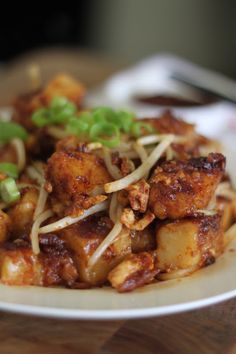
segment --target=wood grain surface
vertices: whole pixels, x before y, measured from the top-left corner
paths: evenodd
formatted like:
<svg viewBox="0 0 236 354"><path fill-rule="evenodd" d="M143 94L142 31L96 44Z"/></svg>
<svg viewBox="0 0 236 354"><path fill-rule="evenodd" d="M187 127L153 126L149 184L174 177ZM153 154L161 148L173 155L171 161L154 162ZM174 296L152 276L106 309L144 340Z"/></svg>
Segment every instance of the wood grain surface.
<svg viewBox="0 0 236 354"><path fill-rule="evenodd" d="M90 354L94 353L103 354L147 354L151 353L162 354L184 354L188 353L195 354L236 354L236 299L213 306L186 313L155 318L124 321L84 321L51 319L4 313L0 313L0 354L17 354L21 353L28 354L72 354L77 353Z"/></svg>
<svg viewBox="0 0 236 354"><path fill-rule="evenodd" d="M191 312L157 318L122 321L103 322L91 321L60 320L26 316L16 314L0 313L0 354L72 354L76 353L89 354L93 353L104 354L146 354L150 353L167 354L236 354L236 298L229 301L203 309L196 310ZM51 50L44 50L30 53L13 62L7 67L0 70L0 105L8 103L13 95L25 88L25 78L27 67L30 63L39 63L45 80L58 71L66 71L80 78L90 87L97 84L106 78L112 72L117 69L118 65L113 65L99 56L95 56L76 50L67 50L55 48Z"/></svg>

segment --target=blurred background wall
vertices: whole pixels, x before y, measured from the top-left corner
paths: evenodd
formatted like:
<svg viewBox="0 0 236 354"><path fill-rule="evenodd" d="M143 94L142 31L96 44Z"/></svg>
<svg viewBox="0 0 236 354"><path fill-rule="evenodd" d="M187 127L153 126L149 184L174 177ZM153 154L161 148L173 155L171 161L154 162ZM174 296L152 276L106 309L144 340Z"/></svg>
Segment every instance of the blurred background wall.
<svg viewBox="0 0 236 354"><path fill-rule="evenodd" d="M230 75L236 74L236 0L101 0L93 2L93 10L90 17L89 36L92 46L114 56L132 61L162 51L172 52L201 64L224 72Z"/></svg>
<svg viewBox="0 0 236 354"><path fill-rule="evenodd" d="M49 1L45 3L25 2L5 3L0 22L0 62L5 63L31 50L38 48L56 46L84 48L102 53L106 56L125 63L131 63L147 56L160 52L171 52L203 65L220 71L231 76L236 76L236 0L86 0L77 2L61 2Z"/></svg>

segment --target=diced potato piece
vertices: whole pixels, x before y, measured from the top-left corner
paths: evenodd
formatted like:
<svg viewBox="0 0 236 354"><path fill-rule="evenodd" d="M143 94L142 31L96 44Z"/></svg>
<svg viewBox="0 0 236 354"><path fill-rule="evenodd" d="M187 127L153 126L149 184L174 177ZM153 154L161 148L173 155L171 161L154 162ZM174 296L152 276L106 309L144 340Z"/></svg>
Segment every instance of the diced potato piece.
<svg viewBox="0 0 236 354"><path fill-rule="evenodd" d="M131 240L129 230L123 228L117 239L105 252L98 260L96 264L92 268L88 267L88 260L102 241L112 228L112 222L106 217L95 217L88 218L84 221L65 229L61 231L62 238L66 241L67 247L73 251L74 255L74 259L78 269L80 280L81 280L92 285L98 285L104 283L110 270L122 260L123 260L125 256L131 252Z"/></svg>
<svg viewBox="0 0 236 354"><path fill-rule="evenodd" d="M171 222L167 222L158 227L156 235L157 239L157 264L159 269L163 272L170 272L175 270L193 268L199 268L205 265L212 263L215 259L223 250L223 232L221 226L221 218L219 214L211 216L205 216L203 215L198 217L179 220Z"/></svg>
<svg viewBox="0 0 236 354"><path fill-rule="evenodd" d="M0 210L0 243L2 243L6 241L8 237L9 233L11 229L11 220L9 216L7 214Z"/></svg>
<svg viewBox="0 0 236 354"><path fill-rule="evenodd" d="M12 285L43 285L43 277L42 266L39 261L37 257L33 255L31 249L15 249L11 250L0 249L0 277L1 281L5 284Z"/></svg>
<svg viewBox="0 0 236 354"><path fill-rule="evenodd" d="M33 216L35 208L37 204L38 198L38 190L35 188L27 188L23 193L23 195L19 201L9 210L9 214L11 218L12 222L12 233L14 238L16 238L21 235L29 233L33 220Z"/></svg>
<svg viewBox="0 0 236 354"><path fill-rule="evenodd" d="M108 278L112 286L120 292L125 292L130 291L145 284L150 283L158 272L156 265L156 259L155 254L144 252L137 254L132 254L128 256L109 273Z"/></svg>

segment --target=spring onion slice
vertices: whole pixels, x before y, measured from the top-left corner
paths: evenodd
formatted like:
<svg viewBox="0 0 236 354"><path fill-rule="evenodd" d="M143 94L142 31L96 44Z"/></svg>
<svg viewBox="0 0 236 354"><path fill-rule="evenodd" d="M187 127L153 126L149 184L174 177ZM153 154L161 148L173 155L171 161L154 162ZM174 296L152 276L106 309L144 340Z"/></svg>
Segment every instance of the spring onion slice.
<svg viewBox="0 0 236 354"><path fill-rule="evenodd" d="M117 146L119 144L120 140L120 133L118 127L114 124L103 122L105 123L98 123L93 125L90 130L90 140L99 142L105 146L112 148Z"/></svg>
<svg viewBox="0 0 236 354"><path fill-rule="evenodd" d="M51 124L50 111L45 108L41 108L33 113L32 118L33 123L38 127L43 127Z"/></svg>
<svg viewBox="0 0 236 354"><path fill-rule="evenodd" d="M48 108L41 108L34 113L32 117L33 122L39 127L56 125L59 124L65 124L65 133L76 135L83 139L84 141L99 142L103 145L109 148L113 148L118 146L121 140L120 137L121 133L130 134L135 137L139 137L145 133L152 133L154 130L151 124L143 122L135 122L135 115L131 112L121 111L116 111L109 107L98 107L90 111L84 111L79 114L77 113L75 104L64 97L54 97Z"/></svg>
<svg viewBox="0 0 236 354"><path fill-rule="evenodd" d="M137 138L141 136L143 132L144 131L145 131L149 133L153 133L154 131L154 129L150 124L142 122L134 122L131 127L131 134L135 137Z"/></svg>
<svg viewBox="0 0 236 354"><path fill-rule="evenodd" d="M15 164L6 162L2 162L4 163L0 163L0 172L1 172L7 175L8 176L13 178L16 179L18 178L19 172L17 166Z"/></svg>
<svg viewBox="0 0 236 354"><path fill-rule="evenodd" d="M75 115L76 111L76 107L74 103L69 101L67 98L63 97L54 97L51 102L48 108L41 108L34 112L32 116L32 120L36 126L41 127L48 126L46 125L62 124L66 123Z"/></svg>
<svg viewBox="0 0 236 354"><path fill-rule="evenodd" d="M9 203L11 203L17 201L20 197L20 193L18 189L15 180L11 177L9 177L0 182L0 192L1 198L4 202Z"/></svg>
<svg viewBox="0 0 236 354"><path fill-rule="evenodd" d="M6 122L0 121L0 141L4 143L6 143L13 139L14 138L18 138L25 141L27 139L28 135L26 131L23 127L16 123L12 122Z"/></svg>

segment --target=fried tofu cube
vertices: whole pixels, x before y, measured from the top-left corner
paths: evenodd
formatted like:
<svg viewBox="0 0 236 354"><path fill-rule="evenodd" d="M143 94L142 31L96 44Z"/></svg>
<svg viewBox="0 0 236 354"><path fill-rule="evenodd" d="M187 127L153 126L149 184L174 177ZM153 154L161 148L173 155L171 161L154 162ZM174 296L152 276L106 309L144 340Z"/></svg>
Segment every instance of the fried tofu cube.
<svg viewBox="0 0 236 354"><path fill-rule="evenodd" d="M150 191L149 206L157 218L164 219L168 218L173 219L183 218L194 214L199 209L205 209L208 205L224 173L225 167L225 158L222 154L216 153L210 153L207 157L193 158L186 160L178 160L166 161L156 168L150 182L151 187Z"/></svg>
<svg viewBox="0 0 236 354"><path fill-rule="evenodd" d="M123 228L117 239L105 252L98 260L96 264L92 268L88 266L88 261L96 249L112 228L112 223L109 218L103 217L93 216L72 226L60 231L61 236L65 241L68 248L73 252L73 256L79 273L80 280L92 285L99 285L103 283L107 280L107 276L110 270L114 268L117 264L123 260L125 256L131 252L131 240L129 230L125 228Z"/></svg>
<svg viewBox="0 0 236 354"><path fill-rule="evenodd" d="M66 249L64 241L60 239L57 235L51 234L40 235L40 246L41 250L40 254L36 256L33 252L31 246L28 242L21 239L18 239L13 242L4 244L0 249L0 281L5 284L12 285L33 285L42 286L65 285L72 286L78 280L78 273L70 254L70 252Z"/></svg>
<svg viewBox="0 0 236 354"><path fill-rule="evenodd" d="M102 159L92 154L76 151L72 152L64 151L57 151L52 155L48 161L46 174L47 182L51 185L53 196L66 207L74 204L86 209L90 207L88 197L90 192L96 187L102 186L112 180L104 164Z"/></svg>
<svg viewBox="0 0 236 354"><path fill-rule="evenodd" d="M189 218L173 221L165 222L157 228L156 236L157 242L157 264L159 269L163 272L170 272L175 270L193 268L200 268L205 265L212 263L215 259L223 250L224 245L223 238L223 233L221 225L221 216L216 214L212 216L199 215L198 217Z"/></svg>
<svg viewBox="0 0 236 354"><path fill-rule="evenodd" d="M128 256L109 273L108 279L113 287L120 292L126 292L134 290L136 288L149 283L152 281L158 272L156 265L156 258L154 253L143 252L138 254L132 254Z"/></svg>
<svg viewBox="0 0 236 354"><path fill-rule="evenodd" d="M0 249L0 279L2 283L9 285L43 285L43 277L42 266L37 257L32 254L32 250L28 248L22 249Z"/></svg>

